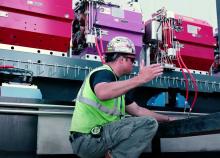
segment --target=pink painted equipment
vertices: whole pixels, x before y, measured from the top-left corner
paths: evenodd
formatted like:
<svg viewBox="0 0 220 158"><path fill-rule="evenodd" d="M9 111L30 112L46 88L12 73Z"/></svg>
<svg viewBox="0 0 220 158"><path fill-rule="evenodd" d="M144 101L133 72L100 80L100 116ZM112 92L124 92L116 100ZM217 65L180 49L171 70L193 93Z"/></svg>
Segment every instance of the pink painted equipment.
<svg viewBox="0 0 220 158"><path fill-rule="evenodd" d="M181 47L180 52L183 59L188 68L193 69L206 71L210 71L209 70L214 61L214 49L216 45L216 41L213 35L213 28L207 22L193 18L185 17L186 16L175 15L176 20L177 19L181 19L182 23L182 25L181 25L183 29L179 32L174 31L174 35L173 36L174 40L178 40L182 46Z"/></svg>
<svg viewBox="0 0 220 158"><path fill-rule="evenodd" d="M144 33L144 25L142 21L142 14L138 12L129 11L124 9L119 6L112 4L107 4L102 2L94 1L89 2L83 2L79 3L75 10L75 14L78 14L79 19L75 19L76 26L80 23L80 28L74 32L73 39L73 54L78 54L82 55L86 53L86 54L90 54L97 55L99 50L103 50L101 53L104 54L106 47L107 43L115 37L117 36L121 36L129 38L135 45L137 58L139 56L142 45L142 37ZM99 42L100 46L101 44L100 49L97 46ZM86 12L90 14L86 14Z"/></svg>
<svg viewBox="0 0 220 158"><path fill-rule="evenodd" d="M144 43L148 43L153 40L158 42L156 42L158 48L153 54L153 56L151 52L151 62L160 62L166 65L170 65L170 67L179 67L177 60L177 53L179 53L188 68L191 69L203 71L209 71L210 68L214 61L214 49L216 45L216 41L213 35L213 28L206 22L202 20L197 19L179 15L172 12L166 11L164 7L151 16L153 18L145 23L145 30Z"/></svg>
<svg viewBox="0 0 220 158"><path fill-rule="evenodd" d="M27 47L43 49L65 52L67 52L69 48L71 35L71 26L73 18L72 1L73 0L21 0L17 1L13 0L0 0L0 43L6 44L23 46Z"/></svg>
<svg viewBox="0 0 220 158"><path fill-rule="evenodd" d="M94 26L100 28L105 33L102 35L103 45L104 43L104 48L106 48L107 43L112 39L117 36L123 36L128 38L135 44L136 56L138 57L140 53L140 51L142 47L142 37L144 33L144 26L142 22L142 17L141 13L134 12L125 10L118 8L105 5L97 9L96 22L95 20Z"/></svg>

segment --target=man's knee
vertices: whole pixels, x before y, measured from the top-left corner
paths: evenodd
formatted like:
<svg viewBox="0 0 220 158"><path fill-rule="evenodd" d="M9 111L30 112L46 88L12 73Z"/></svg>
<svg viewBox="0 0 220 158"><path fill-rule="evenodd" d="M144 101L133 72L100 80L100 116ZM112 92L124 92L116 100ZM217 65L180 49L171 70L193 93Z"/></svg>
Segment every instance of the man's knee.
<svg viewBox="0 0 220 158"><path fill-rule="evenodd" d="M156 119L155 118L146 116L147 117L143 117L144 122L144 126L149 129L156 132L158 128L158 123Z"/></svg>

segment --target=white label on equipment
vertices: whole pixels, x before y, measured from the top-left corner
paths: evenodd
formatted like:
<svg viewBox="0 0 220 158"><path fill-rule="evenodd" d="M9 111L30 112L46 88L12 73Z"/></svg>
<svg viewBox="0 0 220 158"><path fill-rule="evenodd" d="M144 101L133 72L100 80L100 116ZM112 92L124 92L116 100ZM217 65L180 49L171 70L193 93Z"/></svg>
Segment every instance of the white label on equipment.
<svg viewBox="0 0 220 158"><path fill-rule="evenodd" d="M199 27L191 25L187 25L187 32L193 34L198 34Z"/></svg>
<svg viewBox="0 0 220 158"><path fill-rule="evenodd" d="M100 13L107 14L111 15L109 14L111 14L111 9L109 8L104 7L100 7Z"/></svg>
<svg viewBox="0 0 220 158"><path fill-rule="evenodd" d="M0 9L0 17L8 17L8 12L2 11Z"/></svg>
<svg viewBox="0 0 220 158"><path fill-rule="evenodd" d="M27 5L37 6L40 7L38 6L43 6L43 4L44 3L35 1L29 0L27 0Z"/></svg>

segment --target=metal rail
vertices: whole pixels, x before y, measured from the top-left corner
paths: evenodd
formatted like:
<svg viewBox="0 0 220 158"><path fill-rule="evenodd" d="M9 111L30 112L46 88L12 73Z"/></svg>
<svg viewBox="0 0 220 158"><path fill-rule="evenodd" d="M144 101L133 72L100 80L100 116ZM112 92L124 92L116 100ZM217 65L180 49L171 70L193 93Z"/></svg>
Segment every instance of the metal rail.
<svg viewBox="0 0 220 158"><path fill-rule="evenodd" d="M174 115L183 116L187 116L190 114L187 112L180 112L166 111L154 111L154 112L167 115ZM191 111L190 116L191 118L191 116L193 117L200 116L204 116L209 114L207 113L192 113Z"/></svg>
<svg viewBox="0 0 220 158"><path fill-rule="evenodd" d="M24 103L8 102L0 102L0 107L2 106L13 107L17 107L32 108L48 108L52 109L50 108L55 109L71 109L75 108L73 106L61 105L45 104L29 103Z"/></svg>
<svg viewBox="0 0 220 158"><path fill-rule="evenodd" d="M6 109L0 109L0 113L13 114L20 114L35 115L72 115L72 112L60 112L62 111L57 112L43 111L26 110L18 110L10 109L4 110Z"/></svg>
<svg viewBox="0 0 220 158"><path fill-rule="evenodd" d="M72 111L74 110L74 106L61 105L45 104L28 103L24 103L8 102L0 102L0 113L15 114L21 114L38 115L72 115ZM14 108L37 108L35 109L37 110L29 109L31 110L17 109L12 109ZM46 110L51 109L51 111L46 111ZM69 110L67 111L62 111L64 110ZM52 111L52 110L56 110L56 111ZM5 109L3 108L7 108L8 109ZM41 110L38 110L36 109L40 109ZM58 109L60 111L57 111ZM44 110L41 109L46 109Z"/></svg>
<svg viewBox="0 0 220 158"><path fill-rule="evenodd" d="M25 103L7 102L0 102L0 107L10 107L27 108L37 108L42 109L42 108L46 109L69 110L74 110L75 106L61 105L45 104L29 103ZM66 114L68 115L73 113L71 112L55 112L45 111L39 110L41 111L27 110L16 110L12 109L8 110L0 109L0 113L13 113L30 114L62 114L62 115ZM188 116L189 114L188 112L182 112L164 111L154 111L154 112L162 114L169 115L184 116ZM203 116L208 115L208 113L191 113L190 112L190 117Z"/></svg>

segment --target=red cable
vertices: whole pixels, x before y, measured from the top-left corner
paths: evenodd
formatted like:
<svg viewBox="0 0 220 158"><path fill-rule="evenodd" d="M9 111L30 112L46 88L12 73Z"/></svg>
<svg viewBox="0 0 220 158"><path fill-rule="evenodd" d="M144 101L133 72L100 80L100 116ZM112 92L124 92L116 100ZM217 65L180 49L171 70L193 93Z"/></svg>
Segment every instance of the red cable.
<svg viewBox="0 0 220 158"><path fill-rule="evenodd" d="M0 65L0 68L7 69L12 68L16 68L14 66L8 65Z"/></svg>
<svg viewBox="0 0 220 158"><path fill-rule="evenodd" d="M169 27L170 41L170 47L172 47L172 41L173 37L172 34L173 36L172 31L172 22L170 18L169 23Z"/></svg>
<svg viewBox="0 0 220 158"><path fill-rule="evenodd" d="M170 48L171 44L171 37L172 39L171 34L171 29L170 18L167 23L167 35L168 33L167 40L168 41L167 44L168 46L166 47Z"/></svg>
<svg viewBox="0 0 220 158"><path fill-rule="evenodd" d="M167 30L166 28L167 40L166 38L167 41L167 50L169 47L170 36L169 31L170 33L169 26L169 20L167 20L166 25Z"/></svg>
<svg viewBox="0 0 220 158"><path fill-rule="evenodd" d="M98 40L96 36L95 41L95 43L98 54L101 60L102 64L105 64L105 62L100 51L99 45L98 44Z"/></svg>
<svg viewBox="0 0 220 158"><path fill-rule="evenodd" d="M192 80L195 85L194 89L195 88L197 88L198 91L198 88L194 77L190 72L188 68L186 66L180 54L180 59L182 63L186 69L190 76Z"/></svg>
<svg viewBox="0 0 220 158"><path fill-rule="evenodd" d="M165 28L166 28L165 22L162 23L163 29L162 30L163 34L163 38L164 42L163 41L164 45L163 48L165 52L166 50L166 40L167 36L166 38L166 32Z"/></svg>
<svg viewBox="0 0 220 158"><path fill-rule="evenodd" d="M102 38L100 38L100 42L101 52L103 55L104 51Z"/></svg>
<svg viewBox="0 0 220 158"><path fill-rule="evenodd" d="M188 87L189 89L188 79L185 72L184 72L181 62L180 64L180 59L179 55L180 55L178 51L177 54L177 60L180 67L180 69L182 73L185 80L186 90L186 95L185 93L186 101L187 103L188 101L188 97L189 91Z"/></svg>
<svg viewBox="0 0 220 158"><path fill-rule="evenodd" d="M166 45L165 43L166 47L165 51L167 52L168 46L168 27L167 22L165 22L165 26L166 30L165 28L166 38Z"/></svg>
<svg viewBox="0 0 220 158"><path fill-rule="evenodd" d="M193 76L190 72L188 68L186 66L181 56L180 51L179 53L179 57L181 62L187 71L190 76L191 79L193 83L195 92L194 98L190 108L190 112L191 112L195 105L197 99L198 93L198 87L194 77Z"/></svg>

